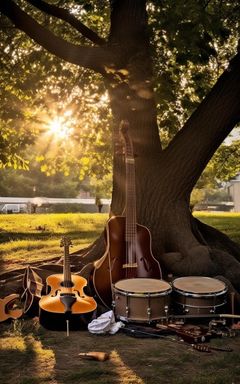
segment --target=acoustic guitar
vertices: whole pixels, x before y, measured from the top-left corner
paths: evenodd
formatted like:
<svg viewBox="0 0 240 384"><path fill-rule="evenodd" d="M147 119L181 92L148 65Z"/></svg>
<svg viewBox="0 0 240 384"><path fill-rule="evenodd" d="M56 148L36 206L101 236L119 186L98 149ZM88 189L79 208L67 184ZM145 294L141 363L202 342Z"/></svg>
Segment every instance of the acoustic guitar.
<svg viewBox="0 0 240 384"><path fill-rule="evenodd" d="M69 247L71 246L71 241L68 237L63 237L59 246L64 247L64 253L63 274L53 274L46 278L46 283L50 290L49 295L42 296L39 302L39 318L40 324L49 329L60 330L64 329L67 323L67 332L70 323L71 329L78 329L87 324L89 315L90 318L97 306L96 301L91 297L87 296L84 292L84 288L87 284L87 280L81 276L73 274L71 274L69 251Z"/></svg>
<svg viewBox="0 0 240 384"><path fill-rule="evenodd" d="M11 318L12 319L17 319L21 317L23 313L23 311L22 309L18 307L17 302L19 299L19 295L17 294L11 294L1 299L0 300L0 322L2 322Z"/></svg>
<svg viewBox="0 0 240 384"><path fill-rule="evenodd" d="M93 286L98 297L105 306L110 308L113 300L112 285L121 279L132 278L162 278L161 269L158 261L154 258L151 248L151 234L147 227L137 223L136 216L135 168L135 162L132 142L128 132L128 121L122 121L120 129L125 145L126 189L126 199L125 212L123 216L112 216L107 223L105 230L105 235L106 249L104 254L101 259L96 262L92 278Z"/></svg>

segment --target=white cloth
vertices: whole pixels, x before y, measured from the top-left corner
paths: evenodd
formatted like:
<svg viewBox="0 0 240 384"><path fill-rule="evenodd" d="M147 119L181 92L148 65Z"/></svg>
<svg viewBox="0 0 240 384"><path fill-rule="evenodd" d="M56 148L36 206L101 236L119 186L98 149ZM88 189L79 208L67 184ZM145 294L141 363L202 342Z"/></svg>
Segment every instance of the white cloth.
<svg viewBox="0 0 240 384"><path fill-rule="evenodd" d="M124 327L124 323L120 321L119 322L115 322L115 318L114 314L112 310L111 310L107 312L106 312L101 315L96 319L92 320L88 325L88 329L90 333L99 334L106 334L104 333L114 334L122 327Z"/></svg>

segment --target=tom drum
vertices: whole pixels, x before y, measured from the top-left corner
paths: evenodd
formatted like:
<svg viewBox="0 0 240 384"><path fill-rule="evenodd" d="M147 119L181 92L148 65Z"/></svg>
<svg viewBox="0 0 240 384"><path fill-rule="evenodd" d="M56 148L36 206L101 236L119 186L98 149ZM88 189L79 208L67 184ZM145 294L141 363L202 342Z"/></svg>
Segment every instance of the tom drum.
<svg viewBox="0 0 240 384"><path fill-rule="evenodd" d="M144 323L158 320L167 316L170 302L170 295L172 291L170 284L163 280L147 278L134 278L132 279L126 279L118 281L113 287L114 300L113 305L115 316L120 320L132 322L142 322Z"/></svg>
<svg viewBox="0 0 240 384"><path fill-rule="evenodd" d="M214 278L199 276L189 276L187 277L181 277L174 280L172 285L173 291L173 310L175 314L192 315L205 315L217 313L221 313L223 309L227 302L227 288L224 282Z"/></svg>

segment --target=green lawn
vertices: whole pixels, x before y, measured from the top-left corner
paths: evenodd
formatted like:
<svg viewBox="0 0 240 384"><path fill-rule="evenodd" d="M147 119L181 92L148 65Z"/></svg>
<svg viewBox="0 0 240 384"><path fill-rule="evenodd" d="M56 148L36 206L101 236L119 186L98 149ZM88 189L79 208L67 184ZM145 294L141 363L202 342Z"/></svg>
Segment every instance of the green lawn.
<svg viewBox="0 0 240 384"><path fill-rule="evenodd" d="M72 252L78 250L87 246L93 242L101 232L105 225L108 218L108 214L67 213L69 214L22 214L0 215L0 257L6 269L11 269L14 265L42 260L46 261L51 258L57 256L61 256L62 252L59 246L61 237L66 234L72 239L73 245ZM240 244L240 214L232 213L212 213L198 212L194 215L204 222L217 228L225 233L232 239Z"/></svg>
<svg viewBox="0 0 240 384"><path fill-rule="evenodd" d="M107 214L74 214L31 214L33 215L23 214L0 215L0 256L2 261L5 265L6 269L11 269L16 263L26 263L41 260L45 261L50 258L57 256L61 256L63 251L59 247L61 236L68 235L72 240L73 245L71 252L78 250L87 246L95 240L104 227L108 218Z"/></svg>
<svg viewBox="0 0 240 384"><path fill-rule="evenodd" d="M217 213L201 212L197 212L193 214L200 220L205 223L216 228L221 231L227 235L234 241L235 241L240 244L240 213L228 213L230 212L222 213Z"/></svg>

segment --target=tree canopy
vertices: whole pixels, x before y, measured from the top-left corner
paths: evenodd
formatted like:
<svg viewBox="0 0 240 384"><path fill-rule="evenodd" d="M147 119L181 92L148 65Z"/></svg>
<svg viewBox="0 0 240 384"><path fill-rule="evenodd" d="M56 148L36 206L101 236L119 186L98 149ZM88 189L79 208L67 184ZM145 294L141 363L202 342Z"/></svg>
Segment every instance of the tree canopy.
<svg viewBox="0 0 240 384"><path fill-rule="evenodd" d="M67 175L72 171L82 179L87 175L98 175L100 179L112 171L112 159L110 121L111 113L108 106L108 99L103 81L97 73L86 68L77 66L66 61L74 62L74 57L59 58L46 50L12 25L13 24L1 13L0 25L1 69L1 100L0 121L2 134L0 144L1 152L0 167L28 168L32 161L38 160L41 170L50 175L59 170ZM239 37L239 1L228 2L216 1L196 1L188 0L187 2L155 1L148 1L149 31L151 38L151 53L153 61L153 77L158 116L158 123L163 147L168 144L212 86L221 73L236 50ZM76 49L83 49L81 59L87 60L89 54L88 47L94 47L96 56L106 42L109 29L110 14L108 1L84 1L76 2L70 1L52 2L36 1L26 1L21 3L22 9L56 37L56 44L72 44L72 52ZM219 163L224 163L224 178L234 176L239 169L231 153L236 153L235 144L218 151L209 169L220 170ZM57 137L50 128L53 123L65 126L65 131ZM4 1L0 7L7 8L12 1ZM120 71L118 75L121 79L125 74Z"/></svg>

